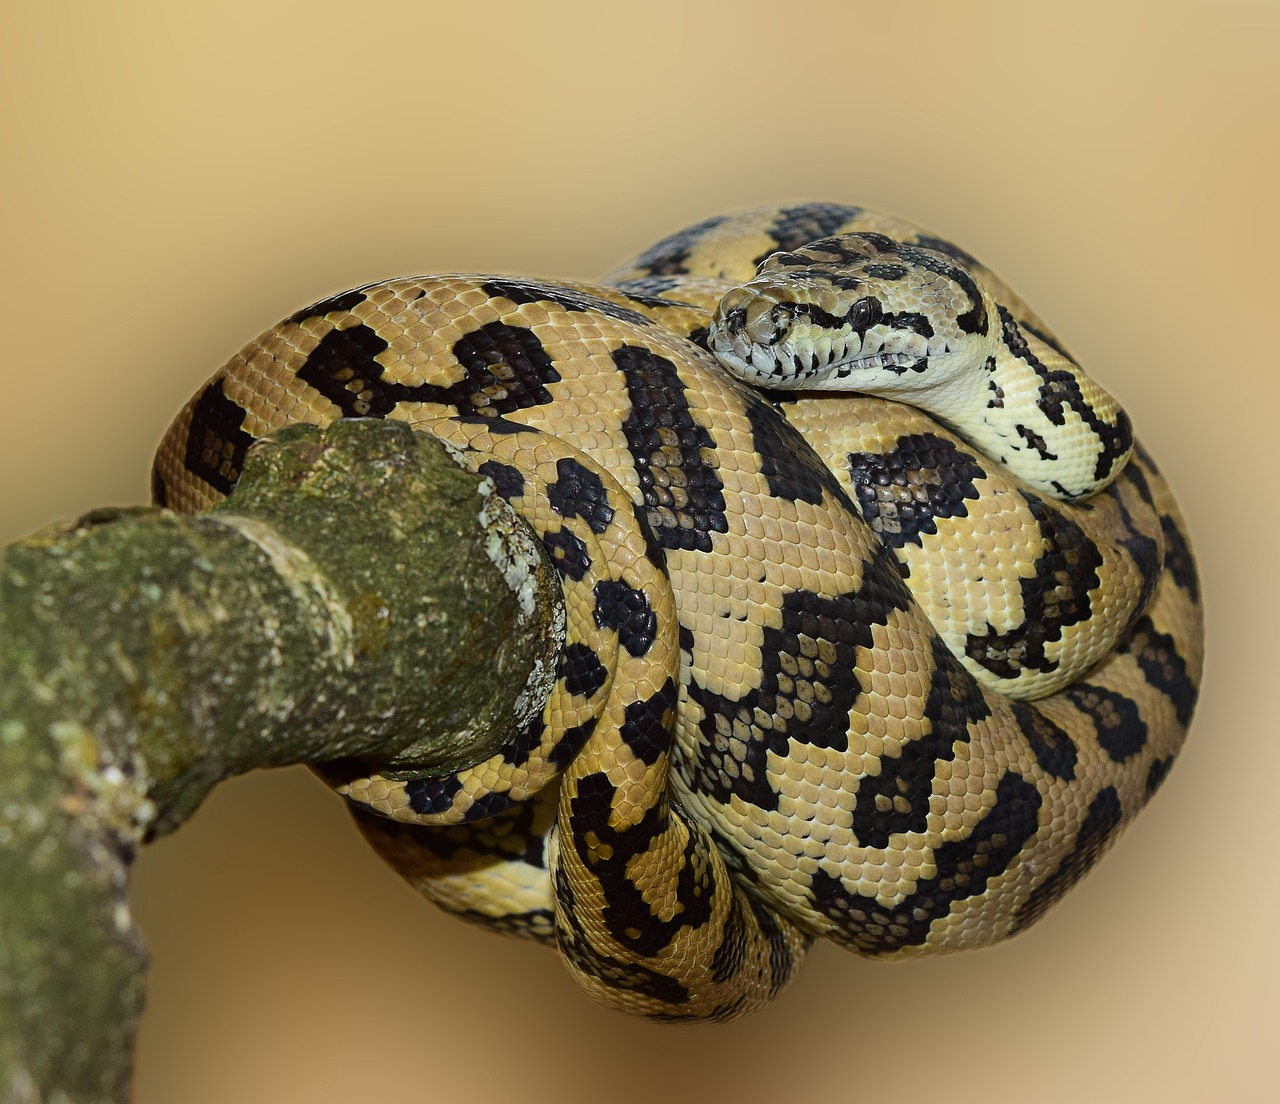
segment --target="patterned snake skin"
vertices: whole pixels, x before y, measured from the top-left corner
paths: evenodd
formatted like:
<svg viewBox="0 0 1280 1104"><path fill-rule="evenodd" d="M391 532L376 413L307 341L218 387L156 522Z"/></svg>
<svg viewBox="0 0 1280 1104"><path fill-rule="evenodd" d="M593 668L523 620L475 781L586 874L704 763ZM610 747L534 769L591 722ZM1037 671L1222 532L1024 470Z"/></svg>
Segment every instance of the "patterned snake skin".
<svg viewBox="0 0 1280 1104"><path fill-rule="evenodd" d="M447 909L486 926L555 944L581 987L602 1002L657 1019L728 1019L766 1003L792 978L814 936L884 959L984 946L1026 928L1085 873L1162 783L1186 735L1202 668L1202 613L1188 541L1171 494L1118 408L1015 294L967 253L906 223L854 207L805 203L713 218L670 237L595 285L481 276L425 276L374 283L306 307L250 344L189 402L163 441L155 464L155 500L182 511L202 510L232 490L250 442L289 424L360 416L397 418L452 443L535 528L561 574L569 620L557 681L542 714L492 758L443 777L338 762L321 771L351 802L365 836L416 888Z"/></svg>

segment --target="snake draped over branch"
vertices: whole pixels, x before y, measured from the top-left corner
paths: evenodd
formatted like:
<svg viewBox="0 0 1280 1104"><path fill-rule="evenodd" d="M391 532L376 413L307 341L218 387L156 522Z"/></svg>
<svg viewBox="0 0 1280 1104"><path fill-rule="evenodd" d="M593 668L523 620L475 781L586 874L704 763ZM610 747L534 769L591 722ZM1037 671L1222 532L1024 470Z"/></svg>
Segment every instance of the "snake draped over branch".
<svg viewBox="0 0 1280 1104"><path fill-rule="evenodd" d="M561 577L568 618L555 684L543 710L491 758L442 775L343 760L320 771L351 802L364 835L416 888L445 909L490 928L554 944L581 987L604 1004L666 1020L727 1019L765 1004L789 981L816 936L883 960L983 946L1027 928L1088 870L1163 782L1188 728L1202 668L1202 612L1186 531L1169 490L1120 409L1015 293L965 251L899 219L851 206L803 203L714 217L667 238L595 284L470 275L430 275L371 283L302 309L242 349L189 403L164 438L153 472L156 502L183 511L203 510L233 489L249 444L288 425L356 417L395 418L449 443L539 534Z"/></svg>

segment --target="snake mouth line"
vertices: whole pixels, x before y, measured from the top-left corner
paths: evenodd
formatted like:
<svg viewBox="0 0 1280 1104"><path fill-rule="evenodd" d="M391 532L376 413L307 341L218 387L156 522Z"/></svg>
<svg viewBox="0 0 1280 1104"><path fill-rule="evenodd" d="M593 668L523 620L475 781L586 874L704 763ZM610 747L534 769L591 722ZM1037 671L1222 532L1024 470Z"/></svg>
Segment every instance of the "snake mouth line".
<svg viewBox="0 0 1280 1104"><path fill-rule="evenodd" d="M882 352L850 355L846 346L838 339L797 347L787 342L771 346L738 339L740 335L722 332L714 335L712 348L715 354L728 368L764 386L784 387L803 386L806 382L828 386L856 376L865 381L868 374L887 372L896 376L924 372L928 357L907 352Z"/></svg>
<svg viewBox="0 0 1280 1104"><path fill-rule="evenodd" d="M902 375L908 372L923 372L926 367L926 358L903 352L879 353L856 357L844 362L836 363L832 366L833 378L840 378L865 371L874 371L887 370L896 375Z"/></svg>
<svg viewBox="0 0 1280 1104"><path fill-rule="evenodd" d="M835 352L823 356L820 350L808 349L788 350L784 347L775 358L776 363L789 365L789 370L797 379L821 376L824 381L832 382L873 372L888 371L896 375L923 371L926 365L925 358L905 352L883 352L849 357Z"/></svg>

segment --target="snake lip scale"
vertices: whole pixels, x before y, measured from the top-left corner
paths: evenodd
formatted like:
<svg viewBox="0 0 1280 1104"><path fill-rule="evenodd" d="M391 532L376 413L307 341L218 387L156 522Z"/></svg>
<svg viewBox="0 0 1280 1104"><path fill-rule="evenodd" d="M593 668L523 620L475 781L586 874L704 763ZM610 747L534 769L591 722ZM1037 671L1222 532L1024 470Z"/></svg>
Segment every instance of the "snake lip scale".
<svg viewBox="0 0 1280 1104"><path fill-rule="evenodd" d="M373 847L431 901L474 924L555 946L579 986L604 1004L666 1021L726 1020L763 1006L787 985L816 937L883 960L983 947L1026 929L1086 873L1163 783L1183 743L1199 689L1204 628L1194 558L1173 496L1118 405L1008 285L964 250L911 223L859 207L808 202L728 213L676 232L592 284L481 275L428 275L370 283L302 308L244 347L187 404L162 441L152 475L156 502L186 512L206 508L233 489L250 443L289 424L371 416L398 419L446 443L529 523L556 566L565 596L565 641L548 703L495 755L446 774L387 775L350 760L320 767Z"/></svg>

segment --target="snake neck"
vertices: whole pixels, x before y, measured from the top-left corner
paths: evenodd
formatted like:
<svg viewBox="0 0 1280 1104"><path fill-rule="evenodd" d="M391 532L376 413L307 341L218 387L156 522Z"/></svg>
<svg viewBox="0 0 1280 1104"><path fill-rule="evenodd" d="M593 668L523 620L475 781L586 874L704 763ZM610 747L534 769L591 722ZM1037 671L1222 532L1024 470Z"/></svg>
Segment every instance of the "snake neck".
<svg viewBox="0 0 1280 1104"><path fill-rule="evenodd" d="M1111 395L1101 388L1047 335L1019 322L1007 308L998 305L992 320L992 350L979 370L950 381L929 405L936 414L952 424L977 447L999 461L1035 490L1059 500L1080 501L1102 489L1120 472L1132 449L1132 430L1127 416Z"/></svg>

